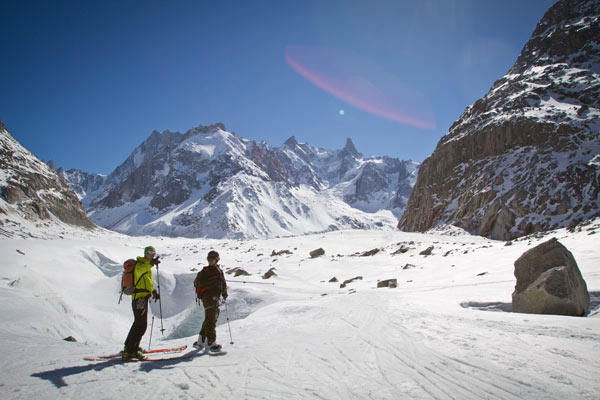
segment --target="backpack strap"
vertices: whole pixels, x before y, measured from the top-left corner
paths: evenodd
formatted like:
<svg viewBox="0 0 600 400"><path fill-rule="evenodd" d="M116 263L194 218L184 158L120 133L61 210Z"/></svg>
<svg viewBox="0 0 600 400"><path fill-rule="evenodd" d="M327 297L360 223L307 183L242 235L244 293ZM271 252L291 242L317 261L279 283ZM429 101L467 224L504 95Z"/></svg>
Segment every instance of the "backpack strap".
<svg viewBox="0 0 600 400"><path fill-rule="evenodd" d="M147 274L149 272L147 271L140 275L138 279L134 284L134 294L139 293L150 293L150 291L146 289L139 289L137 288L137 284L139 283L143 276Z"/></svg>

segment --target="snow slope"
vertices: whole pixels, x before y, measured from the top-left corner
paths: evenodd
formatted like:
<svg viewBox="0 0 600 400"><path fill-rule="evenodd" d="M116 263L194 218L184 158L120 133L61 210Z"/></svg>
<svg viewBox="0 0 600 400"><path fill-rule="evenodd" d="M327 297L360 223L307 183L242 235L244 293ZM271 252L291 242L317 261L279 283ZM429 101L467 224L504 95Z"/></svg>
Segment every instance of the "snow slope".
<svg viewBox="0 0 600 400"><path fill-rule="evenodd" d="M327 399L353 398L360 399L534 399L598 399L600 364L600 250L597 245L600 219L573 232L562 230L514 241L511 246L448 228L423 234L394 231L351 230L296 237L239 241L125 236L111 232L51 231L28 238L1 239L0 282L0 398L5 399L118 399L122 398ZM83 356L105 354L120 350L132 320L129 298L117 305L121 261L138 254L145 245L154 244L163 260L160 266L164 336L159 333L160 321L156 303L152 348L193 343L204 313L194 303L192 282L195 268L203 264L207 250L218 249L224 270L241 267L251 275L235 278L228 274L230 294L226 309L231 320L229 332L224 308L217 333L228 354L219 358L200 355L184 360L124 364L118 361L84 362ZM573 252L592 295L593 309L587 318L510 313L511 294L514 288L513 262L526 250L554 236ZM378 280L398 278L398 288L376 288ZM307 254L318 247L324 247L326 255L312 259ZM260 276L274 266L277 276L265 281ZM418 254L431 245L435 248L429 257ZM141 345L149 346L150 325ZM340 282L357 277L362 276L340 289ZM61 340L71 335L78 339L77 344ZM360 256L371 249L381 250L372 256ZM328 282L334 275L339 282ZM407 252L397 253L403 245Z"/></svg>

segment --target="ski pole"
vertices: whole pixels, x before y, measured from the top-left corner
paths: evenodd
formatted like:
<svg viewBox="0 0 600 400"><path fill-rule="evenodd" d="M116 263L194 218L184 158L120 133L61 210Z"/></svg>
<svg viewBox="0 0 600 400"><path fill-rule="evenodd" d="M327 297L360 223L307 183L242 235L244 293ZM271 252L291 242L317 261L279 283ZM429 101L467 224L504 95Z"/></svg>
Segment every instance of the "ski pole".
<svg viewBox="0 0 600 400"><path fill-rule="evenodd" d="M152 333L153 329L154 320L155 316L153 314L152 319L150 335L148 350L150 350L151 346Z"/></svg>
<svg viewBox="0 0 600 400"><path fill-rule="evenodd" d="M225 306L226 314L228 325L230 337L230 344L233 345L234 343L232 337L231 329L230 324L230 320L228 312L227 304L225 301Z"/></svg>
<svg viewBox="0 0 600 400"><path fill-rule="evenodd" d="M226 280L226 282L231 282L242 283L247 284L245 283L254 284L271 285L275 285L275 283L273 282L254 282L246 281L230 280Z"/></svg>
<svg viewBox="0 0 600 400"><path fill-rule="evenodd" d="M161 323L161 334L165 335L164 334L164 331L162 313L162 303L160 293L160 276L158 267L158 263L156 264L157 272L158 294L159 294L159 307Z"/></svg>

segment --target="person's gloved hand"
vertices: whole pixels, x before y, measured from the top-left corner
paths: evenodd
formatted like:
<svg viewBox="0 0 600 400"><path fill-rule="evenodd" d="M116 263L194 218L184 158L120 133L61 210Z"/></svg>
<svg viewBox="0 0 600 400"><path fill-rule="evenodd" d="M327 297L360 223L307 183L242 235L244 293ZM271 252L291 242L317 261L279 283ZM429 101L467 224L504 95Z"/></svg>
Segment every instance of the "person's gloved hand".
<svg viewBox="0 0 600 400"><path fill-rule="evenodd" d="M153 290L152 294L152 298L156 301L160 299L160 294L155 290Z"/></svg>
<svg viewBox="0 0 600 400"><path fill-rule="evenodd" d="M159 256L156 257L151 260L150 259L150 264L154 266L155 264L156 266L160 263Z"/></svg>

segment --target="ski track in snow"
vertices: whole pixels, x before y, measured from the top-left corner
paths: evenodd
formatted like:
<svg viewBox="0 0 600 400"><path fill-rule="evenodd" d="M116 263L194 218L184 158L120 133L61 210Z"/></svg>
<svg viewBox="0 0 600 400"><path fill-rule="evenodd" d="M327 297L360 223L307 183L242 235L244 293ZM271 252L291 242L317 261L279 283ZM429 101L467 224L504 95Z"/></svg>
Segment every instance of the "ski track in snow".
<svg viewBox="0 0 600 400"><path fill-rule="evenodd" d="M599 221L576 233L560 230L546 236L515 241L512 246L456 232L418 234L393 231L346 231L298 237L248 241L129 237L110 233L62 232L64 238L28 239L2 239L0 248L5 256L0 262L0 306L3 324L0 328L0 398L5 399L114 399L135 397L169 399L498 399L595 399L599 391L600 318L593 311L588 318L520 314L503 311L514 289L513 262L526 250L554 235L573 252L591 293L600 291L600 254L592 231L600 231ZM251 276L234 278L230 275L228 308L234 342L232 346L223 308L216 333L228 354L214 357L189 348L182 353L193 357L158 362L85 361L82 357L113 353L120 350L132 320L129 297L118 306L119 275L107 276L106 267L138 254L147 243L153 243L164 260L160 266L163 306L170 318L164 318L165 336L161 337L157 305L152 305L155 315L152 348L191 344L197 336L179 336L166 340L182 323L201 325L194 312L193 287L187 292L185 286L209 249L220 250L223 268L243 267ZM376 288L377 280L398 278L398 289ZM328 280L334 275L340 281L361 276L344 288ZM312 260L307 253L321 246L327 255ZM274 266L277 276L266 281L259 276ZM369 258L356 254L375 248L382 250ZM435 246L431 256L422 256L418 253L429 246ZM80 341L74 344L60 339L73 334ZM151 319L141 346L148 346ZM292 253L269 257L273 250L287 250ZM405 254L393 254L402 244L410 249ZM275 285L240 284L241 280Z"/></svg>

